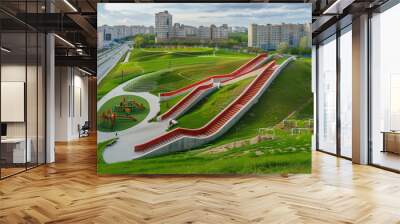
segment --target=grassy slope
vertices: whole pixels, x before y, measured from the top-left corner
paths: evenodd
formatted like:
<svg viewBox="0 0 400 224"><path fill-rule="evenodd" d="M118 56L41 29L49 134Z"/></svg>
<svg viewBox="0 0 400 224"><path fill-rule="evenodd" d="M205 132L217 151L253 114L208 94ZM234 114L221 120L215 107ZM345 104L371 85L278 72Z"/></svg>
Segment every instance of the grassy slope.
<svg viewBox="0 0 400 224"><path fill-rule="evenodd" d="M229 131L218 139L214 144L220 144L240 139L256 136L258 128L264 128L273 126L282 120L294 111L301 107L312 98L311 85L311 63L309 59L298 59L297 61L291 62L275 80L272 84L262 96L257 104L252 107L246 114L246 116L242 117L237 124L232 127Z"/></svg>
<svg viewBox="0 0 400 224"><path fill-rule="evenodd" d="M178 153L157 157L130 161L112 164L100 164L98 169L99 173L122 174L153 174L168 173L172 174L215 173L299 173L310 172L311 166L311 162L310 143L311 135L307 133L301 135L293 136L282 130L277 130L277 139L270 141L266 141L253 145L245 146L214 154L204 154L205 149L201 149ZM288 68L279 76L260 100L239 122L232 130L223 136L215 143L219 144L235 140L236 137L244 138L254 136L257 132L257 128L262 127L269 127L274 125L303 105L303 108L297 113L301 117L309 117L308 100L312 97L310 88L311 68L310 61L302 59L290 64ZM256 151L260 151L265 154L257 156ZM106 145L99 145L100 148ZM304 102L308 102L305 107Z"/></svg>
<svg viewBox="0 0 400 224"><path fill-rule="evenodd" d="M170 65L172 66L167 65L165 69L159 71L145 76L130 83L125 90L130 91L148 91L156 95L161 92L171 91L185 86L213 75L222 74L231 72L249 60L251 58L235 57L230 58L218 57L198 57L194 59L193 57L185 57L179 59L179 64L174 66L175 62ZM168 61L170 60L154 60L154 63L164 61ZM178 65L186 62L186 66L180 66Z"/></svg>
<svg viewBox="0 0 400 224"><path fill-rule="evenodd" d="M127 119L118 118L116 119L116 123L114 129L111 129L108 122L102 122L101 119L101 114L112 108L113 106L118 105L121 101L121 96L114 97L112 98L104 104L102 106L98 112L97 114L97 118L98 130L103 131L109 132L112 131L119 131L124 130L133 126L145 119L149 112L149 106L148 102L144 99L140 97L136 96L131 96L125 95L126 99L128 100L133 99L139 103L143 104L145 108L146 109L140 110L136 110L132 112L134 113L128 114L134 116L137 120L135 121ZM127 113L118 112L117 115L124 115Z"/></svg>
<svg viewBox="0 0 400 224"><path fill-rule="evenodd" d="M210 56L213 51L209 48L197 48L193 49L187 48L180 48L176 49L134 49L131 54L128 63L118 63L103 79L98 85L97 98L98 100L108 92L120 84L135 77L157 71L163 73L167 71L171 72L172 69L180 75L179 69L188 68L190 71L190 66L195 70L202 69L203 73L198 74L198 76L211 75L221 72L229 71L229 67L237 65L231 63L236 62L238 66L256 55L248 54L233 53L225 52L217 52L217 57ZM190 77L194 74L187 73L189 71L182 71L184 76L186 74L191 78L194 80L199 79L198 77ZM206 69L214 66L221 66L223 69L213 71L212 69ZM161 80L161 86L165 81L168 82L174 77L166 76L167 79ZM161 87L167 91L176 87L176 85L165 88ZM184 85L188 82L183 81L179 85ZM121 62L126 58L122 57L120 61ZM152 91L156 93L158 91Z"/></svg>
<svg viewBox="0 0 400 224"><path fill-rule="evenodd" d="M168 100L167 100L160 102L160 111L159 113L160 115L166 112L167 111L177 103L184 97L188 94L182 94L180 95L179 95L175 97Z"/></svg>
<svg viewBox="0 0 400 224"><path fill-rule="evenodd" d="M206 97L187 113L178 119L178 124L174 127L193 128L199 128L203 126L207 123L219 113L235 99L239 96L255 77L250 77L245 79L229 85L225 86L213 93Z"/></svg>
<svg viewBox="0 0 400 224"><path fill-rule="evenodd" d="M283 133L284 137L269 141L264 141L257 144L241 147L218 153L204 153L204 149L190 151L145 159L139 159L131 161L111 164L100 163L97 171L101 174L247 174L251 173L255 174L278 173L310 173L311 154L309 150L310 144L310 135L306 134L295 136ZM103 151L106 144L99 144L99 150Z"/></svg>

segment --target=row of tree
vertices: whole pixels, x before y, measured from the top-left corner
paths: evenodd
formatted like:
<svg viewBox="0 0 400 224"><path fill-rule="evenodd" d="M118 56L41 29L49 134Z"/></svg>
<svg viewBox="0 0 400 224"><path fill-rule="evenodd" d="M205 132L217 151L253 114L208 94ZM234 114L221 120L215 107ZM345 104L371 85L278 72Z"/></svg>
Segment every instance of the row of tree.
<svg viewBox="0 0 400 224"><path fill-rule="evenodd" d="M292 47L290 48L288 43L286 42L282 42L278 45L277 52L283 54L303 55L309 55L311 54L311 50L310 41L309 37L308 37L305 36L300 39L299 46L297 47Z"/></svg>
<svg viewBox="0 0 400 224"><path fill-rule="evenodd" d="M155 43L155 34L141 34L134 36L133 40L135 48L148 47L169 47L173 46L177 47L182 46L198 46L209 47L214 48L214 47L230 49L235 49L239 51L244 51L252 53L260 53L264 51L262 48L247 47L247 42L243 42L248 39L243 35L239 35L231 36L228 40L215 43L216 42L205 42L201 43L190 41L172 41L159 43ZM305 36L301 38L298 47L290 47L287 42L282 42L278 45L277 52L283 54L306 55L311 55L310 38Z"/></svg>

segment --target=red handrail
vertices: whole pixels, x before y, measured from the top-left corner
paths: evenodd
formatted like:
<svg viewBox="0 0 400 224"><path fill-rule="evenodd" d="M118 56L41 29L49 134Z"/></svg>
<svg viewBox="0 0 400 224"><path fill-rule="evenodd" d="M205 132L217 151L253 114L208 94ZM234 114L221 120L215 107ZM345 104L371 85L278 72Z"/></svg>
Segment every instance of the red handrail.
<svg viewBox="0 0 400 224"><path fill-rule="evenodd" d="M213 87L213 83L209 83L211 84L203 85L197 87L189 94L182 99L175 105L166 112L160 116L161 120L165 119L166 118L175 112L176 112L177 109L191 98L197 93L200 91Z"/></svg>
<svg viewBox="0 0 400 224"><path fill-rule="evenodd" d="M204 133L212 128L212 126L222 119L226 114L235 109L235 107L240 109L243 105L247 103L248 101L243 104L242 105L240 101L244 99L250 95L248 94L253 94L252 89L258 82L264 76L268 75L267 80L272 73L276 66L275 61L271 61L265 68L261 75L256 78L236 100L229 105L212 120L207 124L200 128L194 129L178 128L161 135L145 143L141 144L135 146L134 150L138 152L140 151L144 151L151 147L151 146L156 145L163 142L176 136L182 135L193 136L199 135ZM252 97L255 95L251 96Z"/></svg>
<svg viewBox="0 0 400 224"><path fill-rule="evenodd" d="M216 75L207 78L194 83L179 89L167 92L161 93L160 92L160 96L170 96L183 92L196 86L204 83L216 78L227 78L232 77L246 73L250 70L248 69L259 60L262 58L267 57L267 53L262 53L257 56L246 63L234 71L228 74ZM245 72L242 71L247 71Z"/></svg>

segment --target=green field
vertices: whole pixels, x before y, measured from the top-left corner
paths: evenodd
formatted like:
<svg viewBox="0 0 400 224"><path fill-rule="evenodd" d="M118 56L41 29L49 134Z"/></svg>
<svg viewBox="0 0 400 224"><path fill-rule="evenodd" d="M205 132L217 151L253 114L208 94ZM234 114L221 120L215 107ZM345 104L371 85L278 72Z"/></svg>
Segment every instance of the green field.
<svg viewBox="0 0 400 224"><path fill-rule="evenodd" d="M311 133L302 133L298 135L291 135L291 129L277 127L286 118L298 120L301 126L312 117L311 68L311 60L302 58L289 64L261 97L258 103L247 112L231 130L215 141L199 149L150 158L137 159L131 161L107 164L101 161L98 165L98 173L103 174L220 174L238 174L295 173L309 173L311 169ZM193 128L201 125L213 118L206 113L218 113L217 105L227 103L229 96L228 91L224 93L227 88L224 87L211 95L178 120L180 125L188 125ZM213 153L213 148L223 144L251 138L258 135L258 128L272 128L275 134L273 140L267 140L254 144L244 145ZM107 143L100 143L98 149L101 154ZM238 81L237 85L244 84ZM236 89L240 87L230 87Z"/></svg>
<svg viewBox="0 0 400 224"><path fill-rule="evenodd" d="M122 83L136 77L144 75L142 79L130 83L126 90L129 91L148 91L155 94L161 92L173 90L202 79L213 75L231 72L252 58L256 56L255 54L249 54L239 53L222 50L215 51L211 48L147 48L143 49L133 49L128 62L122 63L125 57L122 57L120 61L102 80L98 85L97 96L98 100L111 90Z"/></svg>
<svg viewBox="0 0 400 224"><path fill-rule="evenodd" d="M145 119L149 112L149 105L147 101L141 97L128 95L124 95L122 96L117 96L112 98L105 103L100 108L97 113L97 126L99 131L108 132L117 131L121 131L134 126L140 122ZM123 96L127 101L134 100L138 103L143 105L144 107L143 109L139 109L135 108L131 113L125 112L114 112L113 108L117 105L120 105ZM102 117L103 113L107 113L107 112L112 110L117 116L114 127L112 127L111 122L107 120Z"/></svg>
<svg viewBox="0 0 400 224"><path fill-rule="evenodd" d="M150 158L132 160L131 161L107 164L100 158L97 169L99 174L250 174L285 173L309 173L311 169L310 134L305 134L292 136L284 131L280 131L279 137L273 140L263 141L259 143L231 149L224 151L215 153L207 152L207 149L201 149ZM98 153L101 155L106 145L111 142L100 143L98 147Z"/></svg>

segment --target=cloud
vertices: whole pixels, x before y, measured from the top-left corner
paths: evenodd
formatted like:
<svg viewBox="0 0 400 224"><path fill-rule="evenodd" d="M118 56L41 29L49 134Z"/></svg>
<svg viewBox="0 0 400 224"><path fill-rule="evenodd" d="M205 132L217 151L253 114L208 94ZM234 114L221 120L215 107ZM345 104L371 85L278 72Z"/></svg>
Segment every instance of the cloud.
<svg viewBox="0 0 400 224"><path fill-rule="evenodd" d="M231 26L246 26L250 23L258 23L262 24L271 23L300 23L311 22L311 4L295 3L207 3L203 4L199 3L183 3L179 4L167 3L98 3L98 24L102 25L106 24L111 25L154 25L154 14L161 11L168 10L173 16L173 23L177 22L195 26L215 24L217 25L226 23Z"/></svg>

